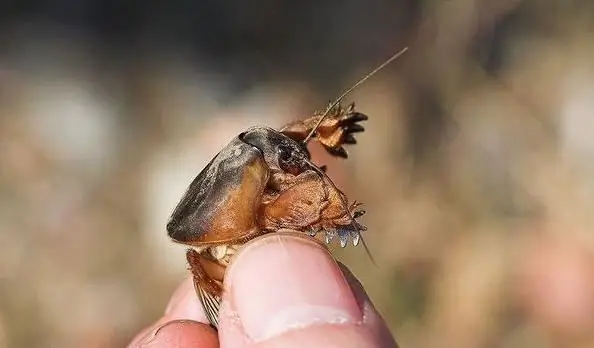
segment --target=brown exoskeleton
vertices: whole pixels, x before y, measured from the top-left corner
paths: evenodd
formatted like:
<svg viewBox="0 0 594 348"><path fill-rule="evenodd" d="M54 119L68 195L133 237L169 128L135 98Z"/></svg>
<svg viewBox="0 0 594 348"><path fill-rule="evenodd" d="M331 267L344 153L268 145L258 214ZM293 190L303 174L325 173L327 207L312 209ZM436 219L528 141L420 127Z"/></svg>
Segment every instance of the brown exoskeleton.
<svg viewBox="0 0 594 348"><path fill-rule="evenodd" d="M176 242L190 246L186 254L197 292L212 326L218 328L218 316L224 273L232 255L246 242L260 235L285 230L301 232L313 237L321 233L327 243L337 236L343 248L350 241L356 246L361 239L360 231L367 229L356 220L365 212L357 209L361 204L354 202L349 205L344 193L339 190L321 168L311 162L307 142L314 137L333 156L348 158L343 145L357 143L353 135L365 129L358 123L367 120L367 115L356 112L354 103L345 108L339 104L343 97L361 83L403 53L404 49L377 68L344 93L322 113L289 124L278 130L266 127L253 127L240 134L218 153L193 181L175 209L167 225L168 236Z"/></svg>

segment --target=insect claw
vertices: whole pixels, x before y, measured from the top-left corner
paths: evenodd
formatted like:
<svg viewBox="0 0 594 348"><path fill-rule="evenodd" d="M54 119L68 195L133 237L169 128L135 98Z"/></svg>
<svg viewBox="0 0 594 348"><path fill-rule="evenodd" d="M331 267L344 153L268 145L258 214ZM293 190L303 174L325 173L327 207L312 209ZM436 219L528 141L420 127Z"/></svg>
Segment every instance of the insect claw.
<svg viewBox="0 0 594 348"><path fill-rule="evenodd" d="M364 114L357 112L356 112L349 114L349 116L348 117L350 121L354 123L355 122L365 121L368 120L368 116Z"/></svg>
<svg viewBox="0 0 594 348"><path fill-rule="evenodd" d="M356 231L353 231L352 234L352 242L355 247L359 244L361 235Z"/></svg>
<svg viewBox="0 0 594 348"><path fill-rule="evenodd" d="M344 248L348 243L351 230L346 228L343 228L338 230L338 234L340 242L341 247Z"/></svg>
<svg viewBox="0 0 594 348"><path fill-rule="evenodd" d="M352 134L347 133L343 142L346 144L356 144L357 142L357 141Z"/></svg>
<svg viewBox="0 0 594 348"><path fill-rule="evenodd" d="M352 112L354 113L349 113L340 120L339 123L340 126L351 125L361 121L365 121L368 120L368 116L364 114L356 112Z"/></svg>
<svg viewBox="0 0 594 348"><path fill-rule="evenodd" d="M333 155L338 157L347 158L348 158L348 155L345 149L341 147L337 148L329 148L329 152Z"/></svg>
<svg viewBox="0 0 594 348"><path fill-rule="evenodd" d="M353 133L362 132L364 131L364 127L358 124L354 124L350 126L349 126L347 130L348 133Z"/></svg>
<svg viewBox="0 0 594 348"><path fill-rule="evenodd" d="M355 211L353 214L353 218L355 218L355 219L360 217L364 215L367 212L364 210L358 210L360 211Z"/></svg>
<svg viewBox="0 0 594 348"><path fill-rule="evenodd" d="M343 234L339 235L340 240L340 244L342 248L346 247L349 238L348 234Z"/></svg>
<svg viewBox="0 0 594 348"><path fill-rule="evenodd" d="M331 244L330 243L334 237L335 235L334 233L326 231L325 238L326 245L327 244Z"/></svg>
<svg viewBox="0 0 594 348"><path fill-rule="evenodd" d="M352 102L348 105L347 112L348 113L352 113L354 111L355 107L355 103L353 102Z"/></svg>

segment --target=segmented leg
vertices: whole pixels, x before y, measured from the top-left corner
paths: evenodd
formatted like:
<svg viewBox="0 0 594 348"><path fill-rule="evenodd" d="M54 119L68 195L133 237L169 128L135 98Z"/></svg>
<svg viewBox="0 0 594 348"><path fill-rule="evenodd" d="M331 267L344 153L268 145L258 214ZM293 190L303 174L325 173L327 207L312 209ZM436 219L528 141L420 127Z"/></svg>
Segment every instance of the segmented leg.
<svg viewBox="0 0 594 348"><path fill-rule="evenodd" d="M277 230L283 228L304 231L309 226L320 220L320 214L327 205L328 190L320 176L316 173L312 171L307 171L294 178L289 182L284 182L282 191L263 202L260 208L260 225L265 230Z"/></svg>
<svg viewBox="0 0 594 348"><path fill-rule="evenodd" d="M345 109L339 104L332 108L314 133L314 137L318 140L331 155L346 158L349 156L343 146L345 144L356 144L354 133L363 132L365 128L358 123L369 119L366 115L356 112L354 102ZM303 141L316 125L326 110L322 112L318 112L311 117L298 121L290 123L283 127L280 131L286 135L297 141Z"/></svg>
<svg viewBox="0 0 594 348"><path fill-rule="evenodd" d="M354 220L363 214L356 209L361 205L355 202L349 205L344 194L328 183L328 178L323 177L312 171L307 171L295 178L291 185L275 196L270 197L260 206L260 225L265 230L277 230L283 228L291 229L309 233L322 230L332 233L339 230L352 231L362 230L364 227Z"/></svg>
<svg viewBox="0 0 594 348"><path fill-rule="evenodd" d="M220 306L222 290L221 281L213 279L207 272L207 268L216 267L215 263L206 259L193 249L189 249L186 254L187 260L189 264L193 279L195 289L201 302L208 320L216 330L218 327L218 318Z"/></svg>
<svg viewBox="0 0 594 348"><path fill-rule="evenodd" d="M218 265L214 262L206 259L193 249L189 249L186 255L195 284L199 285L208 292L214 295L220 296L222 292L222 288L220 280L212 278L212 271L207 273L207 268L218 267Z"/></svg>

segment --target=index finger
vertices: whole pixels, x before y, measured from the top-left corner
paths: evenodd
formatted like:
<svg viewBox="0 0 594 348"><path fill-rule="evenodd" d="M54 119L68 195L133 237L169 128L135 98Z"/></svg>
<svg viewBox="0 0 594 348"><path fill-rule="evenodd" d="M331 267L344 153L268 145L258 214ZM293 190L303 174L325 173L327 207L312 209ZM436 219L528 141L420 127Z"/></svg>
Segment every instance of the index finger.
<svg viewBox="0 0 594 348"><path fill-rule="evenodd" d="M190 277L180 285L174 293L165 311L164 315L151 325L139 333L127 347L196 347L213 348L218 347L218 339L216 331L209 326L201 304L195 293L194 286Z"/></svg>

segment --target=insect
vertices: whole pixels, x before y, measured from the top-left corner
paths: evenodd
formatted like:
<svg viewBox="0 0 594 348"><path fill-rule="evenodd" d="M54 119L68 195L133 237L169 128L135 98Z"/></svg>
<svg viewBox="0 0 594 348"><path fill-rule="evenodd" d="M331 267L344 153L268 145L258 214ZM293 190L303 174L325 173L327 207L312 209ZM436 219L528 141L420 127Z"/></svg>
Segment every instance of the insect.
<svg viewBox="0 0 594 348"><path fill-rule="evenodd" d="M365 213L356 201L349 204L346 195L340 191L326 174L324 166L319 167L312 163L307 144L311 139L319 141L330 155L342 158L348 158L344 145L356 143L355 134L365 130L359 123L369 118L365 115L356 111L354 103L345 108L340 104L343 98L364 81L405 52L407 47L393 56L346 91L323 112L319 112L308 118L290 123L278 130L262 126L252 127L239 134L209 162L191 183L175 209L167 225L168 236L175 242L189 246L186 255L193 278L195 287L209 321L214 328L218 328L218 318L224 273L232 257L244 243L260 235L282 231L297 231L313 237L321 235L328 245L336 236L343 248L351 241L355 247L362 239L360 233L367 229L356 220Z"/></svg>

